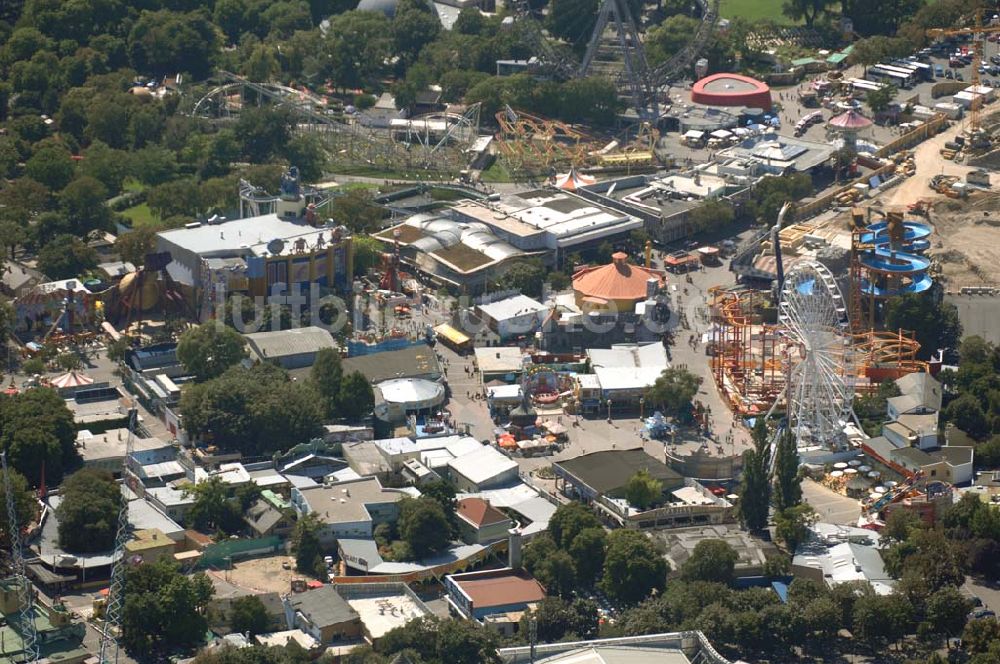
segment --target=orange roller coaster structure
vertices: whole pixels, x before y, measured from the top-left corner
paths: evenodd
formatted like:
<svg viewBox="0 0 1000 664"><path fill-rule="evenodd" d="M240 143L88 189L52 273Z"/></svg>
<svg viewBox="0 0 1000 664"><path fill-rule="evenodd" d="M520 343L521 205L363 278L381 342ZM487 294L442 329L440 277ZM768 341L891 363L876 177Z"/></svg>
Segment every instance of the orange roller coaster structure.
<svg viewBox="0 0 1000 664"><path fill-rule="evenodd" d="M781 335L779 325L764 322L763 308L770 303L764 294L747 289L728 289L717 287L710 290L710 303L712 323L711 338L708 348L711 369L718 389L734 412L744 417L766 413L784 389L786 375L784 358L788 344Z"/></svg>
<svg viewBox="0 0 1000 664"><path fill-rule="evenodd" d="M776 323L765 322L767 310L774 305L767 294L743 288L715 287L709 291L712 326L708 348L711 369L717 388L734 413L747 418L767 413L785 388L789 352L797 352L783 334L781 326ZM928 364L915 358L920 347L910 333L901 330L896 332L870 330L853 334L853 345L857 354L858 391L868 391L884 380L891 380L910 373L928 370Z"/></svg>

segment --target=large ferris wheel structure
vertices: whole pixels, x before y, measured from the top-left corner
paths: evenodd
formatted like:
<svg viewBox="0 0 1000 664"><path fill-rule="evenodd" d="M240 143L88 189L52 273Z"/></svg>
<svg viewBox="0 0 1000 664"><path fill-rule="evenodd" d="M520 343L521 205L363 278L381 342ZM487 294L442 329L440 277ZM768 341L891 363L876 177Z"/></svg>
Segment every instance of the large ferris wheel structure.
<svg viewBox="0 0 1000 664"><path fill-rule="evenodd" d="M844 426L852 419L852 409L857 373L857 360L853 347L847 307L835 278L822 263L807 260L796 263L785 276L780 287L779 321L790 342L785 360L787 380L785 388L787 425L794 433L799 449L811 447L837 448L844 444Z"/></svg>

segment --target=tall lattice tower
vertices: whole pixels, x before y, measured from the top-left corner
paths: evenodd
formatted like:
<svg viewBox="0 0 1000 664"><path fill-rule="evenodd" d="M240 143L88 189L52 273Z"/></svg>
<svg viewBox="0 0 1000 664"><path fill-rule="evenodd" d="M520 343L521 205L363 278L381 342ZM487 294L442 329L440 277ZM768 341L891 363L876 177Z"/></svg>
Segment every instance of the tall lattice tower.
<svg viewBox="0 0 1000 664"><path fill-rule="evenodd" d="M101 634L99 660L101 664L117 664L120 649L118 639L121 628L124 603L124 590L127 567L125 547L130 535L130 524L128 516L129 494L132 487L136 486L132 469L132 459L134 444L134 431L136 423L136 410L133 405L130 415L123 466L123 482L117 527L117 532L113 554L113 565L110 585L105 614L105 623Z"/></svg>
<svg viewBox="0 0 1000 664"><path fill-rule="evenodd" d="M626 0L602 0L594 29L586 52L578 72L579 77L589 76L596 69L606 69L601 73L610 74L616 69L616 61L620 58L625 69L615 76L619 93L627 94L640 119L648 121L657 121L659 114L657 95L636 23ZM610 27L614 33L610 40L606 38L605 32ZM601 58L597 57L599 51L609 51Z"/></svg>
<svg viewBox="0 0 1000 664"><path fill-rule="evenodd" d="M21 534L21 528L17 515L12 485L5 451L0 456L5 487L9 534L11 542L12 566L12 575L11 579L16 586L16 595L18 610L16 614L17 630L21 637L23 645L24 661L32 664L38 660L39 650L37 639L37 631L34 616L34 595L32 586L26 575Z"/></svg>

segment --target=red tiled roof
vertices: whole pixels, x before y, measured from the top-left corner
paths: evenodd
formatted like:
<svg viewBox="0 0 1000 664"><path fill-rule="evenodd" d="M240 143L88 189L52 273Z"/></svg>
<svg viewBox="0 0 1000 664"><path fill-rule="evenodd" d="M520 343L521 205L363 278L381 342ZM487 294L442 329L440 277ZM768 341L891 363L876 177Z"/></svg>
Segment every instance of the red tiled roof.
<svg viewBox="0 0 1000 664"><path fill-rule="evenodd" d="M463 579L453 579L458 586L470 597L475 608L523 604L540 601L546 597L545 590L538 581L524 571L513 572L509 571L493 575L487 574L479 578Z"/></svg>
<svg viewBox="0 0 1000 664"><path fill-rule="evenodd" d="M479 498L471 497L459 501L457 507L457 513L466 520L478 528L509 520L507 516L497 509L491 506L488 501Z"/></svg>

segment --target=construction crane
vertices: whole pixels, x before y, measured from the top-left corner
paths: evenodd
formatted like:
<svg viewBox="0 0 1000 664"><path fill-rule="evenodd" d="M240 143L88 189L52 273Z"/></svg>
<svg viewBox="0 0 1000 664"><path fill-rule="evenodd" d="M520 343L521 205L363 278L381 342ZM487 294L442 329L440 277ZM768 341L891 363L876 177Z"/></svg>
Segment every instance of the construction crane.
<svg viewBox="0 0 1000 664"><path fill-rule="evenodd" d="M21 536L21 530L17 515L12 483L8 467L6 452L1 452L0 459L5 487L9 537L11 541L11 549L13 580L17 585L17 596L20 609L17 615L17 630L21 637L24 661L29 664L37 663L39 656L39 650L34 612L34 592L26 573Z"/></svg>
<svg viewBox="0 0 1000 664"><path fill-rule="evenodd" d="M130 413L122 476L123 480L117 526L117 531L112 558L112 571L105 613L105 621L100 639L99 664L117 664L120 650L118 636L121 630L123 610L125 600L124 593L127 564L125 546L130 536L130 525L128 514L130 489L137 484L129 481L134 477L131 466L134 446L134 430L136 425L137 411L133 405Z"/></svg>
<svg viewBox="0 0 1000 664"><path fill-rule="evenodd" d="M952 29L936 28L927 30L926 34L933 38L937 38L957 36L968 36L972 37L973 55L973 62L971 78L972 85L977 91L980 86L980 76L979 69L983 60L983 41L987 33L1000 33L1000 25L982 26L982 8L975 10L975 23L973 27ZM969 120L969 133L973 146L976 147L976 141L985 139L981 135L981 105L975 97L970 105Z"/></svg>

